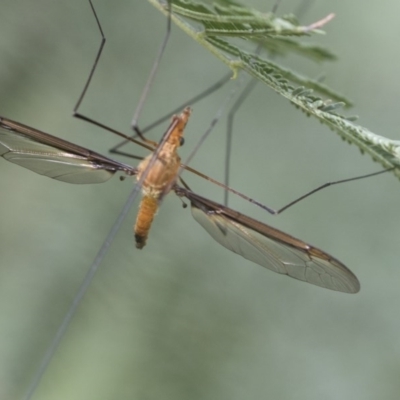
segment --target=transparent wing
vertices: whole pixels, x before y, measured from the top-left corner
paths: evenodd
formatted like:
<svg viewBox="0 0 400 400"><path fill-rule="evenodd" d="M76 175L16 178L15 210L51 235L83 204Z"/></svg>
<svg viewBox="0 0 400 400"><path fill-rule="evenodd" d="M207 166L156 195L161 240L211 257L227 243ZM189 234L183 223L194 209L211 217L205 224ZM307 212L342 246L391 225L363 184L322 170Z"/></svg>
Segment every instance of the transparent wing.
<svg viewBox="0 0 400 400"><path fill-rule="evenodd" d="M108 180L118 171L123 171L130 174L136 174L136 169L107 158L99 154L86 149L45 133L15 122L1 118L0 121L0 154L4 159L40 174L60 181L77 184L100 183Z"/></svg>
<svg viewBox="0 0 400 400"><path fill-rule="evenodd" d="M193 216L214 239L223 246L249 260L278 273L287 275L293 278L336 291L351 293L359 292L360 285L356 276L342 263L326 253L278 230L228 208L196 195L187 192L185 195L191 200Z"/></svg>

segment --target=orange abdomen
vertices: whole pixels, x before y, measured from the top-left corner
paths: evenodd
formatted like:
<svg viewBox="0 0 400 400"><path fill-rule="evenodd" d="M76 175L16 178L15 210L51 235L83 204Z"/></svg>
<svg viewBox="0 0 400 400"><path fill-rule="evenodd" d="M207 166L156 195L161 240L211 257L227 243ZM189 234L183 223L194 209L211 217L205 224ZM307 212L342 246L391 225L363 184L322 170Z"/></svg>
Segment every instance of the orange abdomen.
<svg viewBox="0 0 400 400"><path fill-rule="evenodd" d="M158 208L158 201L155 197L144 196L141 201L134 229L136 245L137 249L141 249L145 246L149 231L153 220Z"/></svg>

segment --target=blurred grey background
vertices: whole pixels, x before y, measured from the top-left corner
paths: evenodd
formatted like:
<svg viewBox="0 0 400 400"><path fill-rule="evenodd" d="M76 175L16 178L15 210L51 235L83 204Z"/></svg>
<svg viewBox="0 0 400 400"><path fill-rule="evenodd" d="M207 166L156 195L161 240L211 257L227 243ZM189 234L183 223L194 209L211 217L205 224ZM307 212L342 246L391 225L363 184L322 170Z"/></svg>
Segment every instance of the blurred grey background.
<svg viewBox="0 0 400 400"><path fill-rule="evenodd" d="M360 278L362 289L358 295L339 294L280 276L251 263L219 246L191 217L174 195L165 200L155 222L145 250L135 250L132 229L137 205L132 210L88 292L38 390L35 399L105 399L254 399L311 400L398 399L400 388L400 268L399 223L400 183L389 174L328 189L297 205L279 217L271 217L242 201L231 197L231 206L314 244L342 260ZM0 399L20 400L93 258L131 189L131 182L114 179L102 185L75 186L54 181L0 160ZM117 140L111 134L71 118L71 112L85 80L101 39L86 1L2 0L0 32L0 114L103 153ZM341 179L379 170L379 166L315 120L305 116L261 83L236 117L231 186L276 209L326 181ZM399 2L394 0L337 2L317 0L301 21L307 25L334 11L337 16L326 28L328 35L313 40L330 47L341 58L334 64L314 64L292 56L281 60L283 64L313 77L326 73L326 82L352 99L356 105L349 113L361 115L359 123L377 133L394 139L399 137L398 75ZM96 77L80 111L126 133L142 87L163 36L166 20L147 1L94 1L108 40ZM174 29L161 69L142 116L142 127L200 91L227 72L227 68L178 29ZM191 165L216 179L223 179L224 118L194 159ZM182 154L187 156L232 86L195 105ZM223 191L187 173L183 174L196 192L220 202ZM295 10L299 1L282 1L279 14ZM273 1L252 0L251 5L267 11L273 7ZM157 140L165 128L165 124L151 134ZM145 154L133 146L131 152Z"/></svg>

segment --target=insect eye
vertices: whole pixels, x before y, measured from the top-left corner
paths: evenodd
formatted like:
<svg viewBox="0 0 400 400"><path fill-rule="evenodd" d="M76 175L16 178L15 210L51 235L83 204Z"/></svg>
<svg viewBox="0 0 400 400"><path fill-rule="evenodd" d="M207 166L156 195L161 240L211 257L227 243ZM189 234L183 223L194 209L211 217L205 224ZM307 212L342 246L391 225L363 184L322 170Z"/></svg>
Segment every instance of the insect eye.
<svg viewBox="0 0 400 400"><path fill-rule="evenodd" d="M180 137L179 140L180 146L183 146L185 142L185 139L182 137Z"/></svg>

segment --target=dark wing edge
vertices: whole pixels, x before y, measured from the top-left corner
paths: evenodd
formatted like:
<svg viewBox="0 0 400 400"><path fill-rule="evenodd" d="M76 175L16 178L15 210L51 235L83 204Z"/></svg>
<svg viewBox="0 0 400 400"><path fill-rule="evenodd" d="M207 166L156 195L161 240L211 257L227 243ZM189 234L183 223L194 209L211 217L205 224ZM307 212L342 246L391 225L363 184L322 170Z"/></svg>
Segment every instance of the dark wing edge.
<svg viewBox="0 0 400 400"><path fill-rule="evenodd" d="M0 155L8 161L21 166L39 174L64 182L76 184L88 184L105 182L113 176L116 172L121 171L129 175L135 175L137 172L136 168L115 161L95 152L17 122L0 117Z"/></svg>
<svg viewBox="0 0 400 400"><path fill-rule="evenodd" d="M219 244L253 262L278 273L325 288L346 293L357 293L360 289L360 284L356 276L341 262L323 251L287 234L229 208L200 196L183 188L176 189L178 195L187 197L191 203L193 217Z"/></svg>

